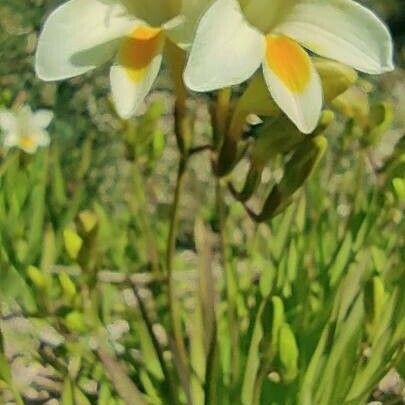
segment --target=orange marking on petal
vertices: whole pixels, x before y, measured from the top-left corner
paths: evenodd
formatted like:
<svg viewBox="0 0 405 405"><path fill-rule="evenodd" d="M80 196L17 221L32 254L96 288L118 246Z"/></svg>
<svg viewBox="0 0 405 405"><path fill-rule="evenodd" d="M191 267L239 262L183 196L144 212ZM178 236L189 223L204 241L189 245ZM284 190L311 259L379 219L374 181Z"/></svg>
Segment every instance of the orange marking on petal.
<svg viewBox="0 0 405 405"><path fill-rule="evenodd" d="M163 38L163 34L160 28L142 26L135 29L122 43L119 53L119 63L126 68L128 74L134 82L140 82L144 77L147 69L154 58L159 52L161 48Z"/></svg>
<svg viewBox="0 0 405 405"><path fill-rule="evenodd" d="M296 42L288 37L276 35L268 35L266 38L266 61L269 67L284 84L289 90L295 93L301 93L305 91L311 79L311 62L309 56L301 46Z"/></svg>

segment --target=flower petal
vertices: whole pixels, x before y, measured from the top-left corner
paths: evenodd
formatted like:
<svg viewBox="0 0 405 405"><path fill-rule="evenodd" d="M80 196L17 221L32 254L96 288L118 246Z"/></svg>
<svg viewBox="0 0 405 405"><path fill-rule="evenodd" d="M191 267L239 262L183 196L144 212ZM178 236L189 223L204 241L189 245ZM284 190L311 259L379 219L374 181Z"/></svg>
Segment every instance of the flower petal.
<svg viewBox="0 0 405 405"><path fill-rule="evenodd" d="M4 146L8 148L10 148L16 146L17 146L19 138L16 132L8 132L4 138Z"/></svg>
<svg viewBox="0 0 405 405"><path fill-rule="evenodd" d="M183 2L180 14L184 19L183 23L172 27L167 27L167 34L173 42L183 49L190 49L200 19L205 13L214 1L215 0L187 0Z"/></svg>
<svg viewBox="0 0 405 405"><path fill-rule="evenodd" d="M46 147L47 146L50 144L50 137L48 132L44 130L40 130L37 134L37 140L38 146Z"/></svg>
<svg viewBox="0 0 405 405"><path fill-rule="evenodd" d="M106 2L102 0L70 0L55 10L46 21L39 39L36 57L36 73L42 80L59 80L79 75L100 65L112 57L118 46L117 40L132 30L138 22L126 12L126 9L121 6L117 0Z"/></svg>
<svg viewBox="0 0 405 405"><path fill-rule="evenodd" d="M272 96L277 104L303 133L311 133L316 127L320 116L322 105L322 91L320 79L307 53L293 40L283 36L275 35L268 35L266 39L267 44L266 55L263 65L264 77Z"/></svg>
<svg viewBox="0 0 405 405"><path fill-rule="evenodd" d="M43 129L47 128L50 124L52 120L54 115L52 111L48 110L39 110L35 113L33 118L34 122L38 128Z"/></svg>
<svg viewBox="0 0 405 405"><path fill-rule="evenodd" d="M386 26L369 10L352 0L335 0L329 1L312 0L298 3L284 19L282 23L276 27L274 31L295 39L308 49L320 55L351 66L362 72L373 74L382 73L393 69L393 46L390 34Z"/></svg>
<svg viewBox="0 0 405 405"><path fill-rule="evenodd" d="M184 75L185 84L191 89L197 91L209 91L241 83L249 78L258 68L264 52L264 36L254 28L250 26L243 15L238 2L234 0L217 0L208 10L201 20L194 41Z"/></svg>
<svg viewBox="0 0 405 405"><path fill-rule="evenodd" d="M0 129L8 133L16 132L18 124L15 116L12 112L8 111L0 111Z"/></svg>
<svg viewBox="0 0 405 405"><path fill-rule="evenodd" d="M111 69L110 75L113 97L118 113L122 118L127 119L131 117L138 109L151 88L159 72L162 61L162 50L164 43L164 33L159 29L147 27L138 27L122 43L119 52L117 62Z"/></svg>

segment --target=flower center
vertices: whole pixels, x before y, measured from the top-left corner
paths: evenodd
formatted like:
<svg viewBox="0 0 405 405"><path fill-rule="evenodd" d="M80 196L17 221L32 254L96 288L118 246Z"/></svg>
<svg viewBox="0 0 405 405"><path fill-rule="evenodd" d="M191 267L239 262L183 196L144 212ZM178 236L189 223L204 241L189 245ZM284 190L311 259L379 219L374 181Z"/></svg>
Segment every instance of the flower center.
<svg viewBox="0 0 405 405"><path fill-rule="evenodd" d="M119 53L119 63L126 68L128 74L134 82L140 82L144 77L148 67L160 50L163 42L163 34L160 28L142 26L135 29L122 43Z"/></svg>
<svg viewBox="0 0 405 405"><path fill-rule="evenodd" d="M311 74L311 62L309 56L299 44L290 38L284 36L271 34L266 37L266 61L268 66L289 90L295 93L300 93L304 92L310 82Z"/></svg>
<svg viewBox="0 0 405 405"><path fill-rule="evenodd" d="M36 142L33 136L28 135L24 135L20 137L19 142L19 146L24 149L30 150L34 148L36 146Z"/></svg>

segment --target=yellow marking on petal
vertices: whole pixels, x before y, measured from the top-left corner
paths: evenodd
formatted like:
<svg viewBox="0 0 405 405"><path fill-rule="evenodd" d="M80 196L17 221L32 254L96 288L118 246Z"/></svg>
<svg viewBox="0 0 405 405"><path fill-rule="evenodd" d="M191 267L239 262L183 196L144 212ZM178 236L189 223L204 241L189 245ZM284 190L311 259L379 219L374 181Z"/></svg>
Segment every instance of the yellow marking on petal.
<svg viewBox="0 0 405 405"><path fill-rule="evenodd" d="M269 67L284 84L289 90L295 93L300 93L304 92L311 80L311 62L309 57L305 50L296 42L288 37L270 34L266 38L266 61Z"/></svg>
<svg viewBox="0 0 405 405"><path fill-rule="evenodd" d="M163 39L163 31L159 28L142 26L135 29L123 42L119 51L119 63L125 67L130 78L135 82L140 82L144 77L150 64L154 58L160 51Z"/></svg>
<svg viewBox="0 0 405 405"><path fill-rule="evenodd" d="M28 135L24 135L19 138L19 143L18 141L19 147L21 147L22 149L26 149L28 150L33 149L36 145L36 141L33 136Z"/></svg>

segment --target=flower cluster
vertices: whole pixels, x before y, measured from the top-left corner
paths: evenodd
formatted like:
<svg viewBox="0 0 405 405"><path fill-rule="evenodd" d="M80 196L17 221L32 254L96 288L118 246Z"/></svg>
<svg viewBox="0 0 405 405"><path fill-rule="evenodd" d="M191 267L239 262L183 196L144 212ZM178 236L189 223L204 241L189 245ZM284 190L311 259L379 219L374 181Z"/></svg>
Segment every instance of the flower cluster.
<svg viewBox="0 0 405 405"><path fill-rule="evenodd" d="M39 77L45 80L60 80L80 75L112 59L110 74L112 94L118 114L125 119L135 114L153 85L160 71L166 45L170 43L187 52L188 58L184 73L184 82L189 89L200 92L207 92L239 84L249 79L261 65L265 84L275 102L302 133L311 133L316 127L320 118L323 101L323 92L319 74L309 52L334 60L369 74L379 74L393 69L393 49L391 37L385 25L369 10L353 0L99 0L69 0L50 15L46 22L39 40L36 58L36 70Z"/></svg>

